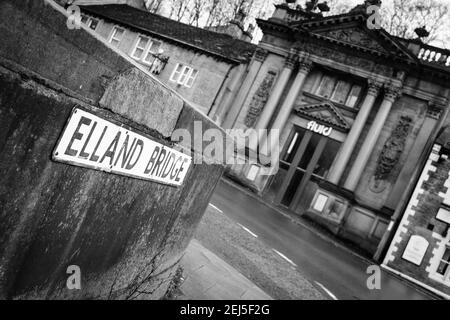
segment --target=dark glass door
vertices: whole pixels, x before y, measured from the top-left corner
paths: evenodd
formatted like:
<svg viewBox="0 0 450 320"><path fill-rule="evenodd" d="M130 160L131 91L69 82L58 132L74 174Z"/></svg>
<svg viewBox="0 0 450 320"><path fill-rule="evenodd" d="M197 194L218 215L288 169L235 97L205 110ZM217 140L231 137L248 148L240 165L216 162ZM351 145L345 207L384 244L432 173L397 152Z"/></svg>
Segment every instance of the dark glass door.
<svg viewBox="0 0 450 320"><path fill-rule="evenodd" d="M276 197L276 202L294 211L301 199L311 179L321 179L325 178L335 158L340 146L339 142L318 134L312 132L302 128L295 128L289 138L289 142L280 163L281 169L287 170L287 172Z"/></svg>

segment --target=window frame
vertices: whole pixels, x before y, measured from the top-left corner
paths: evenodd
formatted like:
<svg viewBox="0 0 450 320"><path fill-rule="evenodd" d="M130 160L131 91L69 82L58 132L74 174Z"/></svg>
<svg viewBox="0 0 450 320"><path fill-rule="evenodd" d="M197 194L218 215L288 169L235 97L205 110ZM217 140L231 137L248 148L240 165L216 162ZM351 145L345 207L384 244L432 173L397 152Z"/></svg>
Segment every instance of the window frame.
<svg viewBox="0 0 450 320"><path fill-rule="evenodd" d="M132 58L139 61L142 60L145 55L147 49L149 44L151 41L149 37L138 35L134 48L131 55ZM139 45L141 41L141 39L146 39L147 41L144 47L139 47ZM135 56L136 52L139 48L140 49L142 50L142 53L140 57L137 57Z"/></svg>
<svg viewBox="0 0 450 320"><path fill-rule="evenodd" d="M448 261L446 260L444 260L444 256L448 251L450 255L450 244L445 245L445 249L442 255L439 259L439 263L437 264L436 273L437 274L440 276L442 276L444 281L450 281L450 256ZM444 273L445 274L443 274L438 271L440 266L442 263L447 264L447 267Z"/></svg>
<svg viewBox="0 0 450 320"><path fill-rule="evenodd" d="M91 18L89 19L87 24L89 28L95 31L97 28L100 22L100 20L93 18ZM95 20L96 23L95 28L92 28L92 24Z"/></svg>
<svg viewBox="0 0 450 320"><path fill-rule="evenodd" d="M159 53L152 50L152 49L155 43L159 43L159 48L163 47L162 46L162 42L157 40L150 39L142 59L143 62L148 64L150 65L154 62L150 63L147 58L150 56L154 58L155 58L155 54Z"/></svg>
<svg viewBox="0 0 450 320"><path fill-rule="evenodd" d="M352 85L347 97L346 101L344 105L347 107L354 109L358 104L361 98L361 94L363 91L363 86L362 86L358 84L352 83ZM352 106L351 104L350 106L349 101L352 96L352 94L355 89L355 88L359 88L359 93L356 97L356 99Z"/></svg>
<svg viewBox="0 0 450 320"><path fill-rule="evenodd" d="M177 63L177 64L174 69L170 77L170 81L173 82L178 82L180 76L184 68L184 65ZM176 79L175 77L176 73L177 75L178 74ZM179 72L178 69L181 68L181 69Z"/></svg>
<svg viewBox="0 0 450 320"><path fill-rule="evenodd" d="M95 31L97 28L100 22L100 19L94 18L88 15L82 14L81 21L84 24L91 29ZM92 28L92 23L95 21L97 23L95 27L96 28ZM83 21L84 20L86 21Z"/></svg>
<svg viewBox="0 0 450 320"><path fill-rule="evenodd" d="M365 86L355 81L348 80L341 76L337 75L333 75L323 71L320 77L320 80L316 86L312 91L314 95L323 99L326 99L332 102L350 109L356 110L356 106L357 107L361 99L361 95ZM334 100L333 99L340 83L346 83L350 85L350 89L347 94L345 98L345 102L341 103ZM322 90L324 82L327 78L333 80L333 87L329 96L321 95L320 92ZM355 88L359 88L359 94L354 104L350 105L348 104L352 93L354 92Z"/></svg>
<svg viewBox="0 0 450 320"><path fill-rule="evenodd" d="M182 85L188 88L192 88L198 76L199 72L200 71L189 66L184 65L180 63L177 63L171 75L170 80L172 82L174 82L180 85ZM187 85L191 79L193 79L191 84ZM195 72L195 74L193 78L192 75L194 72Z"/></svg>
<svg viewBox="0 0 450 320"><path fill-rule="evenodd" d="M187 80L185 82L185 86L189 88L192 88L198 75L199 71L196 69L191 69L191 71L189 73ZM190 82L191 80L191 84Z"/></svg>
<svg viewBox="0 0 450 320"><path fill-rule="evenodd" d="M124 36L126 31L125 28L123 28L119 26L114 26L113 28L108 42L113 45L116 46L118 46L123 39ZM115 36L118 30L122 30L122 34L120 38L115 38ZM114 40L117 41L117 44L114 44L113 42Z"/></svg>

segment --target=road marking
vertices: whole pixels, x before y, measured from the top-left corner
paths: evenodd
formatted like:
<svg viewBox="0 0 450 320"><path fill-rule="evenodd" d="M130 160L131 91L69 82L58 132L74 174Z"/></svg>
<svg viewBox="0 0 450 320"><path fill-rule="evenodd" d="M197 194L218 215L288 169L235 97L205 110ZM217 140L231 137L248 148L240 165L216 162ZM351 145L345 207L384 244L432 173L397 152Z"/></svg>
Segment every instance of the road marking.
<svg viewBox="0 0 450 320"><path fill-rule="evenodd" d="M219 209L219 208L214 205L210 203L209 206L210 206L216 210L221 213L223 213L223 211Z"/></svg>
<svg viewBox="0 0 450 320"><path fill-rule="evenodd" d="M259 236L254 233L249 229L239 223L238 224L239 226L251 235L256 238L259 238L257 237Z"/></svg>
<svg viewBox="0 0 450 320"><path fill-rule="evenodd" d="M291 260L283 254L275 249L273 249L277 254L289 263L295 267L297 267L297 265Z"/></svg>
<svg viewBox="0 0 450 320"><path fill-rule="evenodd" d="M334 300L338 300L338 298L329 290L323 285L320 283L316 281L314 282L319 286Z"/></svg>

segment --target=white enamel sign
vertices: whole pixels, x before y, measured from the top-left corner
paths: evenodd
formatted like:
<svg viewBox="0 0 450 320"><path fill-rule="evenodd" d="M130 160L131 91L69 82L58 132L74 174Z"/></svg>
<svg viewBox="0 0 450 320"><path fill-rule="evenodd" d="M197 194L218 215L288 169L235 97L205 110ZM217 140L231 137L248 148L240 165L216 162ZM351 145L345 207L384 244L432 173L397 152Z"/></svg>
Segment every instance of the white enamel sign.
<svg viewBox="0 0 450 320"><path fill-rule="evenodd" d="M422 237L417 235L412 235L414 236L411 236L406 248L403 254L402 258L415 264L419 266L420 266L427 250L429 243L426 239Z"/></svg>
<svg viewBox="0 0 450 320"><path fill-rule="evenodd" d="M108 172L175 186L179 186L183 183L192 162L192 158L176 150L167 147L144 136L78 108L74 108L71 116L53 154L53 159L57 161Z"/></svg>

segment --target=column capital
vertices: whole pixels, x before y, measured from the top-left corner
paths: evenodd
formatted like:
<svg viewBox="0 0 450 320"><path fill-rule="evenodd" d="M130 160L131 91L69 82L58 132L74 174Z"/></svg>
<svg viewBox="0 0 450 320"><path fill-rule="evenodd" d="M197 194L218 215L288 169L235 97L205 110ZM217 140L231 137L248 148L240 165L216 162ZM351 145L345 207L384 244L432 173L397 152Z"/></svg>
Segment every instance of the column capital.
<svg viewBox="0 0 450 320"><path fill-rule="evenodd" d="M292 70L293 69L294 69L296 65L298 60L298 55L296 54L292 54L292 53L286 58L285 62L284 67Z"/></svg>
<svg viewBox="0 0 450 320"><path fill-rule="evenodd" d="M385 92L384 99L393 103L402 93L402 88L399 86L392 83L391 83L384 85Z"/></svg>
<svg viewBox="0 0 450 320"><path fill-rule="evenodd" d="M268 54L268 51L264 49L258 47L255 53L255 60L261 62L263 62L266 58Z"/></svg>
<svg viewBox="0 0 450 320"><path fill-rule="evenodd" d="M311 60L309 58L305 57L300 57L299 62L299 72L301 73L308 74L311 70L313 66L313 64Z"/></svg>
<svg viewBox="0 0 450 320"><path fill-rule="evenodd" d="M374 79L369 79L368 82L368 95L374 96L377 97L380 91L383 86L383 83Z"/></svg>

